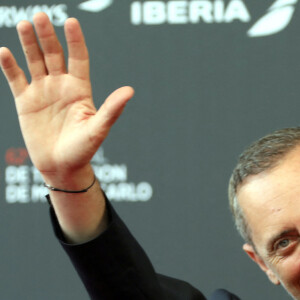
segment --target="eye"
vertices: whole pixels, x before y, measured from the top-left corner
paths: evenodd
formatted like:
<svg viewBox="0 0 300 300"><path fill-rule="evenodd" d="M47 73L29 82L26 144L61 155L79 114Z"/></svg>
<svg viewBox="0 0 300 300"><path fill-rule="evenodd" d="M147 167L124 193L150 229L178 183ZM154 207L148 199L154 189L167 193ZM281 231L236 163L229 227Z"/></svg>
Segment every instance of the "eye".
<svg viewBox="0 0 300 300"><path fill-rule="evenodd" d="M299 237L295 237L291 236L293 237L286 237L279 240L274 244L274 250L277 254L282 256L286 256L293 252L295 249L295 248L299 243Z"/></svg>
<svg viewBox="0 0 300 300"><path fill-rule="evenodd" d="M283 239L279 241L276 246L276 249L285 248L289 246L291 241L288 239Z"/></svg>

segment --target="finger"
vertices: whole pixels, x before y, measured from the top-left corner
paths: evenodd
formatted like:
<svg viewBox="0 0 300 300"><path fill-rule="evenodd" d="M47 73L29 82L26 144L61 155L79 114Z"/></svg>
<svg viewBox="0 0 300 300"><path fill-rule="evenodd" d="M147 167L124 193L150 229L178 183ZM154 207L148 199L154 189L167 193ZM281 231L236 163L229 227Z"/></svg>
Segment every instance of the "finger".
<svg viewBox="0 0 300 300"><path fill-rule="evenodd" d="M18 65L14 57L8 48L2 47L0 50L0 62L2 70L10 86L12 92L15 98L19 96L26 88L28 85L28 83L24 73L20 67Z"/></svg>
<svg viewBox="0 0 300 300"><path fill-rule="evenodd" d="M38 79L47 74L47 70L45 64L43 55L36 38L33 27L30 22L26 21L22 21L17 25L17 29L21 43L26 59L29 71L33 80Z"/></svg>
<svg viewBox="0 0 300 300"><path fill-rule="evenodd" d="M39 13L34 16L34 23L35 27L38 37L40 43L43 51L45 63L49 74L54 75L58 75L62 74L66 72L64 57L63 50L61 45L58 40L53 27L48 17L45 13Z"/></svg>
<svg viewBox="0 0 300 300"><path fill-rule="evenodd" d="M67 42L68 48L68 72L74 76L80 78L85 79L89 79L89 57L83 34L79 22L75 18L71 18L66 21L65 26L65 34Z"/></svg>
<svg viewBox="0 0 300 300"><path fill-rule="evenodd" d="M91 133L92 138L99 144L95 146L100 145L108 134L110 129L115 122L119 117L124 109L126 104L134 95L134 91L132 87L127 86L118 89L111 94L105 101L96 114L92 120L91 129L90 133Z"/></svg>

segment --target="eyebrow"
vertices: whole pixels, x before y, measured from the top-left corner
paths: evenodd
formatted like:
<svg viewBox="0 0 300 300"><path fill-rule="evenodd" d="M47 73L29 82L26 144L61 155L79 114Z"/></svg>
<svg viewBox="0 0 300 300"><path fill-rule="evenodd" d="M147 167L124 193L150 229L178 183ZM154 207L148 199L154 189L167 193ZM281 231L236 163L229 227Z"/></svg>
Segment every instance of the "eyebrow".
<svg viewBox="0 0 300 300"><path fill-rule="evenodd" d="M278 234L277 234L270 238L268 242L267 243L267 249L268 253L274 252L272 251L274 250L273 247L274 243L279 239L288 235L292 233L296 233L298 231L294 228L292 229L287 229L283 231Z"/></svg>

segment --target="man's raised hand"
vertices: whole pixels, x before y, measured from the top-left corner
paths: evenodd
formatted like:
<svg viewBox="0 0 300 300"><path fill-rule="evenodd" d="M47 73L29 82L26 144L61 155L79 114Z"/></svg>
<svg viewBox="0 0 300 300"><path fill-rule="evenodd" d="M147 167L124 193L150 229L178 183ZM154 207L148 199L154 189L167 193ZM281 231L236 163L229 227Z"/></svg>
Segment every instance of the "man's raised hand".
<svg viewBox="0 0 300 300"><path fill-rule="evenodd" d="M27 21L20 22L17 27L18 32L32 80L30 85L9 49L5 48L0 48L0 63L14 96L22 132L25 142L33 163L41 173L45 181L52 186L62 189L79 191L91 185L94 175L90 162L92 157L107 135L112 125L118 118L127 102L133 95L133 89L129 87L123 87L113 92L106 100L98 111L94 107L89 76L89 60L88 53L79 23L76 19L68 19L65 24L65 32L68 48L68 67L66 67L62 48L57 38L53 27L46 14L38 13L34 18L35 35L33 26ZM94 238L104 231L107 225L107 217L105 199L97 182L85 193L74 194L54 191L50 192L51 200L60 225L68 241L74 243L81 243Z"/></svg>
<svg viewBox="0 0 300 300"><path fill-rule="evenodd" d="M33 163L47 178L51 174L55 176L58 172L67 174L85 167L107 135L111 127L121 113L126 103L133 95L133 89L129 87L124 87L117 90L110 95L98 111L94 107L89 75L89 60L88 53L79 22L72 18L67 20L65 24L65 34L68 47L68 67L66 67L62 48L57 38L53 27L45 13L37 13L34 18L35 35L33 26L27 21L20 22L17 27L18 32L32 80L28 83L23 72L19 67L10 51L6 48L1 48L0 53L1 66L15 99L22 132Z"/></svg>

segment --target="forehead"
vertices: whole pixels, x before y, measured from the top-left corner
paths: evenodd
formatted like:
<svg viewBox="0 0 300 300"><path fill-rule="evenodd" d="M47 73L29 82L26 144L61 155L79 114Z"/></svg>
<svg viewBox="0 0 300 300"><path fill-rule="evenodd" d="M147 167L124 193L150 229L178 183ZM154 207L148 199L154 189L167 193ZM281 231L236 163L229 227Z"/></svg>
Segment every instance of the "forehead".
<svg viewBox="0 0 300 300"><path fill-rule="evenodd" d="M282 231L297 227L300 229L300 147L297 147L284 158L276 168L256 175L249 176L239 188L237 192L237 197L251 231L253 242L257 245L264 245L268 239Z"/></svg>

